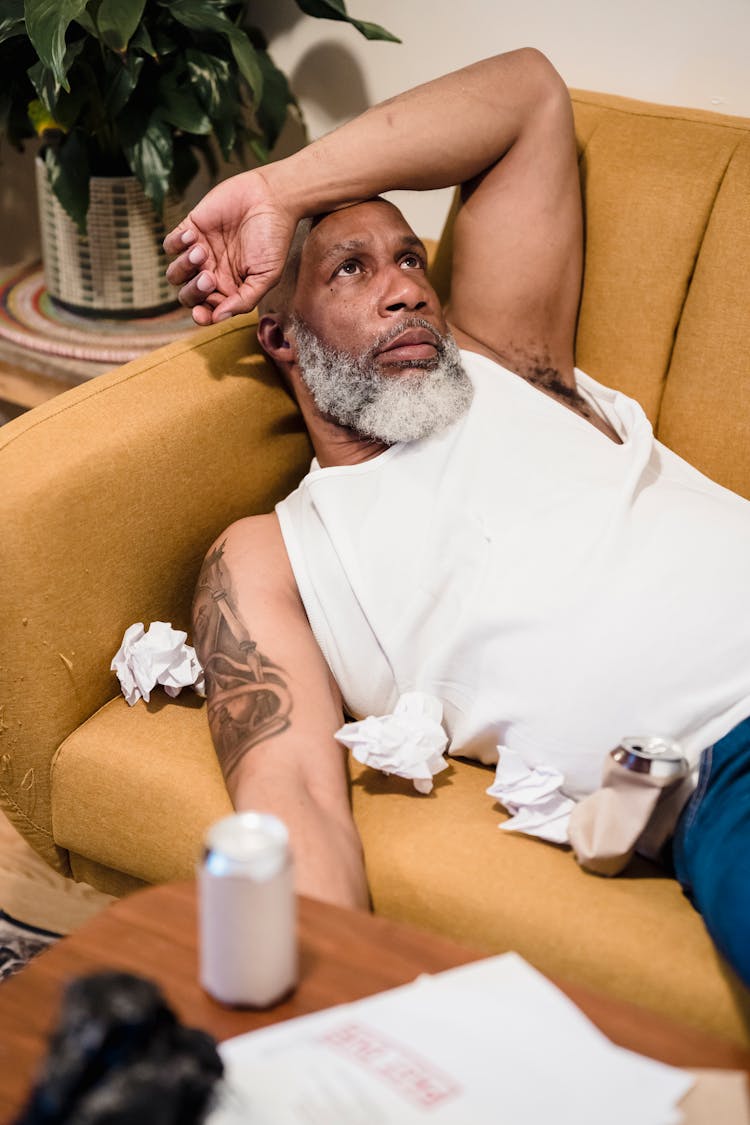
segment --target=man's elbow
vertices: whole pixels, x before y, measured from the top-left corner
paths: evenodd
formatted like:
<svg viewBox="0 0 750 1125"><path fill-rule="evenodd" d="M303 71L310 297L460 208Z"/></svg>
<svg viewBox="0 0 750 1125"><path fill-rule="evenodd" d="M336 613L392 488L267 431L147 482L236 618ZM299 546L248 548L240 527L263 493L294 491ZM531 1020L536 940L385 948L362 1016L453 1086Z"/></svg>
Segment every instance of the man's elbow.
<svg viewBox="0 0 750 1125"><path fill-rule="evenodd" d="M536 47L523 47L510 53L516 58L518 64L529 77L541 85L551 89L566 88L563 79L547 55Z"/></svg>
<svg viewBox="0 0 750 1125"><path fill-rule="evenodd" d="M499 78L507 90L508 81L516 89L526 106L532 109L537 106L558 103L569 106L569 94L565 82L548 57L536 47L523 47L495 57Z"/></svg>

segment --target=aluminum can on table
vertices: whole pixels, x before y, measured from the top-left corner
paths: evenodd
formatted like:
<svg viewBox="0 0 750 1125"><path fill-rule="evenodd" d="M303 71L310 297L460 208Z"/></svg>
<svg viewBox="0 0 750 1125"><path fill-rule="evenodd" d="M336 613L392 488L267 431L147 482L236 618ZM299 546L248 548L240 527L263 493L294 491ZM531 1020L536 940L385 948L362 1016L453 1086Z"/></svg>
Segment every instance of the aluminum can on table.
<svg viewBox="0 0 750 1125"><path fill-rule="evenodd" d="M223 818L208 829L198 877L199 897L200 981L208 993L221 1002L236 1006L268 1007L290 992L297 982L298 965L293 867L287 828L277 817L259 812L243 812Z"/></svg>

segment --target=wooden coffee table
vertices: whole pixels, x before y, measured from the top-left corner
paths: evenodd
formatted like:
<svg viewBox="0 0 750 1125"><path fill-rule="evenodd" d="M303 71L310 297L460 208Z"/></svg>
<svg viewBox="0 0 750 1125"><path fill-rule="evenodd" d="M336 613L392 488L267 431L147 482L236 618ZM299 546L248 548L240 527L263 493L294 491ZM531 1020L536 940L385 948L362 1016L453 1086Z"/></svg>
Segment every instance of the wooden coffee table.
<svg viewBox="0 0 750 1125"><path fill-rule="evenodd" d="M352 1001L411 981L421 972L436 972L478 959L482 954L438 936L371 915L349 911L303 898L299 899L300 983L292 998L265 1012L228 1009L208 998L198 983L196 892L193 882L150 888L116 902L71 935L41 954L24 970L0 986L0 1119L4 1121L20 1108L46 1046L46 1037L56 1021L64 985L79 974L110 968L134 972L157 981L180 1018L189 1025L202 1027L219 1040L339 1003ZM614 1042L678 1066L728 1068L750 1072L750 1052L677 1025L655 1015L573 985L555 981Z"/></svg>

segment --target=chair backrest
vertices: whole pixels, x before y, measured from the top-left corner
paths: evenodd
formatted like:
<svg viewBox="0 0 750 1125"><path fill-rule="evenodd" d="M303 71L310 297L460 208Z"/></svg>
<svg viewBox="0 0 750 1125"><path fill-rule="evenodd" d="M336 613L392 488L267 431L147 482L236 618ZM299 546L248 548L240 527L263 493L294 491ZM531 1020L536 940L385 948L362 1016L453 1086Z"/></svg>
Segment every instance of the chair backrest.
<svg viewBox="0 0 750 1125"><path fill-rule="evenodd" d="M592 376L637 398L649 415L661 440L717 481L750 498L750 120L702 111L665 107L613 96L574 91L573 98L586 222L585 272L576 343L578 365ZM450 217L433 267L437 287L448 296L451 225Z"/></svg>

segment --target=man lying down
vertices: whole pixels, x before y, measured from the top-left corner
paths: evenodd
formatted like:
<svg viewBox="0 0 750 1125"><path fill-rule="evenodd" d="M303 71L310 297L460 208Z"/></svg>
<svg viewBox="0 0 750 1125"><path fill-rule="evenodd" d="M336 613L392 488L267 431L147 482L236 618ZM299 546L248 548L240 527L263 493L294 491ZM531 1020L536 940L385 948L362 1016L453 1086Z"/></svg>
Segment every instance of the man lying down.
<svg viewBox="0 0 750 1125"><path fill-rule="evenodd" d="M174 259L167 274L201 325L260 305L259 339L298 400L316 452L310 473L274 513L240 520L222 535L207 555L195 599L194 640L207 674L211 730L233 802L277 813L291 829L300 892L354 907L368 903L361 849L350 811L342 749L334 737L345 716L389 715L408 691L439 699L451 752L495 762L499 748L524 769L551 768L562 774L562 796L577 801L599 788L606 754L627 734L653 734L678 741L692 768L693 788L670 842L676 872L724 955L750 984L750 718L750 503L713 483L658 443L639 405L574 368L574 337L582 274L582 213L570 99L562 80L542 55L525 49L488 59L386 102L286 160L234 177L211 191L164 243ZM455 231L451 297L444 311L426 277L424 248L397 209L377 196L390 188L428 189L463 184Z"/></svg>

